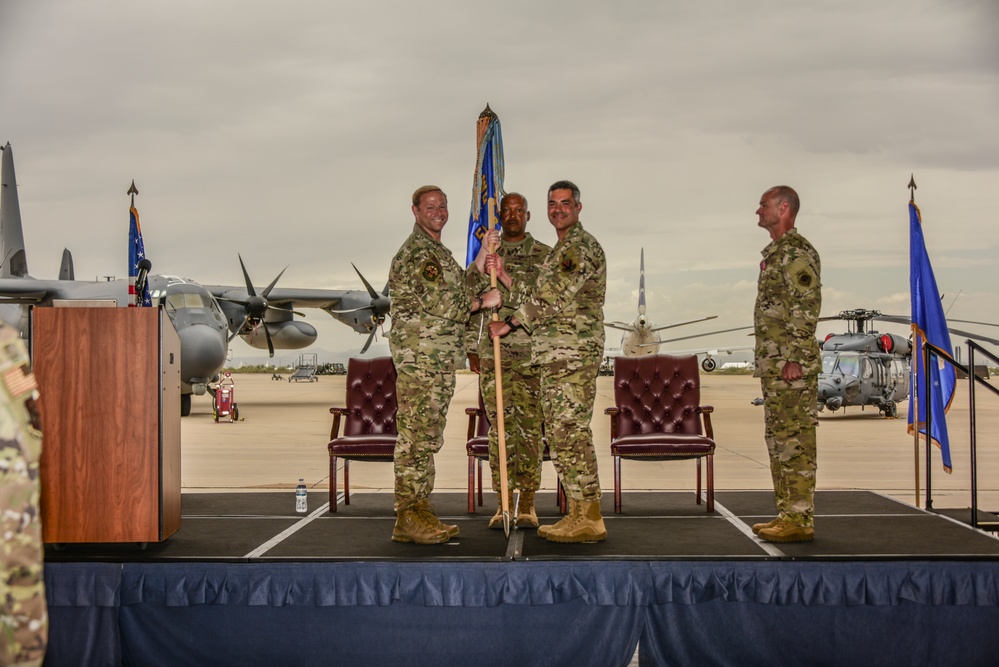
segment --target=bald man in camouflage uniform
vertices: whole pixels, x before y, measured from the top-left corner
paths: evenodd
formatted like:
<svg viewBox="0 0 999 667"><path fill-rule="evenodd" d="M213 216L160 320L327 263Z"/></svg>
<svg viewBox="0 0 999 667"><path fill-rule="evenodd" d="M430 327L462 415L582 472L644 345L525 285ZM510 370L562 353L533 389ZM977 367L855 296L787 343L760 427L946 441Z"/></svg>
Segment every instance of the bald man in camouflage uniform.
<svg viewBox="0 0 999 667"><path fill-rule="evenodd" d="M504 404L504 422L509 492L520 489L515 524L520 527L539 527L533 498L540 487L543 449L539 370L531 358L531 337L524 328L517 328L501 339L500 349ZM517 193L508 193L502 200L500 207L501 237L494 229L484 238L482 248L475 262L468 267L466 274L473 294L483 292L491 285L484 264L487 248L496 247L514 284L533 284L543 261L550 251L550 247L534 239L525 229L530 217L526 197ZM480 389L488 418L493 427L489 433L489 459L493 490L499 493L501 488L498 445L495 361L493 343L486 329L491 313L485 311L478 317L473 318L468 337L469 366L480 375ZM489 522L489 528L503 529L502 502ZM514 309L506 304L498 312L500 320L513 315Z"/></svg>
<svg viewBox="0 0 999 667"><path fill-rule="evenodd" d="M600 510L601 488L590 426L596 392L596 380L604 348L603 306L606 289L606 259L600 244L579 223L581 207L579 189L570 181L559 181L550 187L548 195L548 217L556 231L558 242L543 262L534 285L515 285L509 299L516 307L514 314L505 321L490 323L490 335L506 335L511 329L523 326L531 333L533 359L541 371L541 400L546 432L556 469L569 500L570 510L557 524L541 526L537 534L551 541L564 542L600 541L606 538L607 532ZM498 256L490 255L486 267L496 264L505 286L512 283Z"/></svg>
<svg viewBox="0 0 999 667"><path fill-rule="evenodd" d="M43 574L43 549L39 505L40 490L39 465L41 450L40 422L35 403L37 392L25 347L11 327L0 324L0 455L0 573L0 665L41 665L47 644L48 623Z"/></svg>
<svg viewBox="0 0 999 667"><path fill-rule="evenodd" d="M820 262L818 254L808 241L793 228L800 202L794 190L786 186L776 186L763 193L758 211L759 225L769 232L772 240L763 250L755 313L755 376L760 377L764 401L765 437L769 453L778 516L769 522L754 525L753 530L760 538L773 542L800 542L814 540L813 514L816 473L817 380L821 369L821 356L815 333L821 305Z"/></svg>
<svg viewBox="0 0 999 667"><path fill-rule="evenodd" d="M392 325L389 338L390 348L397 375L397 442L394 454L396 520L392 537L394 541L438 545L459 534L458 526L441 523L428 499L435 480L434 455L442 447L447 410L454 391L456 369L464 364L464 335L474 300L475 308L499 305L498 290L473 300L465 282L465 272L441 241L441 232L448 219L447 198L437 186L423 186L412 195L415 227L392 261L389 280Z"/></svg>

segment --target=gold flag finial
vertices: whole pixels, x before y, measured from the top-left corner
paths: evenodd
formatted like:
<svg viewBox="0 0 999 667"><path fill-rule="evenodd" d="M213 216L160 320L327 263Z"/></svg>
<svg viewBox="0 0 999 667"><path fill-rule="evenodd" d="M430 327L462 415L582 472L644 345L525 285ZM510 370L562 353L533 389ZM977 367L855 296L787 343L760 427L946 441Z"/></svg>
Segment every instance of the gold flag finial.
<svg viewBox="0 0 999 667"><path fill-rule="evenodd" d="M480 114L479 118L481 119L486 118L495 117L496 115L491 109L487 103L486 107Z"/></svg>

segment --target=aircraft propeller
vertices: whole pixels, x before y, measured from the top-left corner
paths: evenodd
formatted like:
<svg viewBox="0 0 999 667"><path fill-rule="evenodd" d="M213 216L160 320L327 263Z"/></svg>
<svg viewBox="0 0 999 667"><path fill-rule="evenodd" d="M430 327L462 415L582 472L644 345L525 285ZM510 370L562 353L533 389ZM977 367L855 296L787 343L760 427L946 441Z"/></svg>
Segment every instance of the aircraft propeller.
<svg viewBox="0 0 999 667"><path fill-rule="evenodd" d="M249 296L246 300L240 300L223 297L219 299L242 305L246 314L242 323L229 337L230 342L246 328L251 322L255 328L262 325L264 331L270 357L274 357L274 348L264 315L268 309L291 313L305 317L302 313L291 309L269 304L267 298L287 268L283 269L267 287L258 295L248 274L240 254L238 255L245 282L246 289Z"/></svg>
<svg viewBox="0 0 999 667"><path fill-rule="evenodd" d="M361 354L367 351L374 339L378 328L384 323L386 317L389 313L391 302L387 283L382 293L378 293L364 277L352 262L353 267L364 285L371 299L370 303L366 306L345 310L330 310L331 313L343 314L368 310L372 310L372 328L366 341L361 350Z"/></svg>

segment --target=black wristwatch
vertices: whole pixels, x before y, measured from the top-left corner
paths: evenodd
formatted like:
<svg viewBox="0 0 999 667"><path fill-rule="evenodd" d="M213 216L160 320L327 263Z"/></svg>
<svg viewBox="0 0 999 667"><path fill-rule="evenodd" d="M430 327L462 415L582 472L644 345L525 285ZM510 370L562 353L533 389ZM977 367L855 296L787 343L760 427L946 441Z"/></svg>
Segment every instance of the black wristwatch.
<svg viewBox="0 0 999 667"><path fill-rule="evenodd" d="M511 331L516 329L520 326L518 324L514 324L513 320L512 322L513 316L511 315L505 318L504 322L510 327Z"/></svg>

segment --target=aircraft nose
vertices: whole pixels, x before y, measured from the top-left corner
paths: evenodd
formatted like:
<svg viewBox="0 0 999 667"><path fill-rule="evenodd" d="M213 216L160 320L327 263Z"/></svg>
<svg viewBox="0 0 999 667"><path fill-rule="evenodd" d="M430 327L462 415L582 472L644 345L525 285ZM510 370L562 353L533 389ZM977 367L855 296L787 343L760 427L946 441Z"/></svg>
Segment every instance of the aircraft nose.
<svg viewBox="0 0 999 667"><path fill-rule="evenodd" d="M181 380L189 383L206 382L212 379L223 367L226 357L226 342L224 332L215 329L205 324L193 324L182 329L179 333L181 344Z"/></svg>

